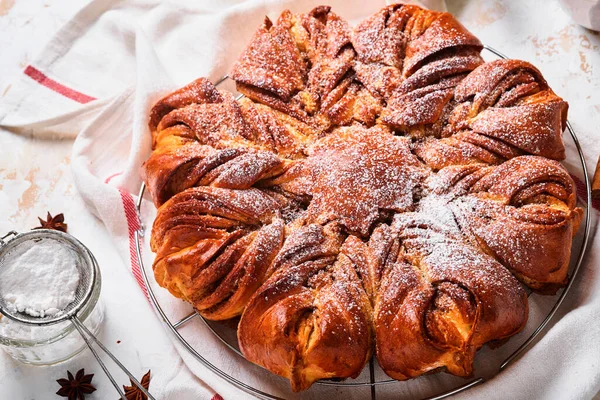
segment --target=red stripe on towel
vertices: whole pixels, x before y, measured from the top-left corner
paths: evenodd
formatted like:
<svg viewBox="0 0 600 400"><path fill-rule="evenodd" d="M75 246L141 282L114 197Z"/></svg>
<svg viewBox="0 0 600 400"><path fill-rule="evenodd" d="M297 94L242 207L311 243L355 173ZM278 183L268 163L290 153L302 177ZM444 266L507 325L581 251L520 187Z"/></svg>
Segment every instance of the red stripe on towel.
<svg viewBox="0 0 600 400"><path fill-rule="evenodd" d="M24 69L24 74L28 76L42 85L70 99L83 104L96 100L96 98L87 95L70 88L50 78L40 71L34 67L29 65Z"/></svg>
<svg viewBox="0 0 600 400"><path fill-rule="evenodd" d="M111 175L105 179L104 183L107 184L114 178L122 174L124 172L117 172L119 173L115 173Z"/></svg>
<svg viewBox="0 0 600 400"><path fill-rule="evenodd" d="M224 400L222 396L217 393L210 399L213 400Z"/></svg>
<svg viewBox="0 0 600 400"><path fill-rule="evenodd" d="M125 213L128 229L129 246L131 270L134 277L148 299L149 297L142 275L136 252L135 233L140 227L139 221L137 216L134 199L130 193L122 189L118 188L122 201Z"/></svg>

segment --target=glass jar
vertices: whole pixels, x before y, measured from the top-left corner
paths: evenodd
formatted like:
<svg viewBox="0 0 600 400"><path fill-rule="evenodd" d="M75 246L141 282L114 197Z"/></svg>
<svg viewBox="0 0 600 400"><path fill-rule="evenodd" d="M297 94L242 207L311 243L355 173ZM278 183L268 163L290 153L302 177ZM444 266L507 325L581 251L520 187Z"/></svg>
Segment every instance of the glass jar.
<svg viewBox="0 0 600 400"><path fill-rule="evenodd" d="M65 361L73 357L86 348L86 344L71 322L67 321L45 326L38 326L22 324L0 315L0 347L13 358L24 363L36 365L49 365ZM79 318L94 335L99 335L104 316L103 304L99 301L101 289L101 274L96 260L89 250L82 245L89 254L96 272L91 296L78 314ZM42 233L43 229L36 232Z"/></svg>

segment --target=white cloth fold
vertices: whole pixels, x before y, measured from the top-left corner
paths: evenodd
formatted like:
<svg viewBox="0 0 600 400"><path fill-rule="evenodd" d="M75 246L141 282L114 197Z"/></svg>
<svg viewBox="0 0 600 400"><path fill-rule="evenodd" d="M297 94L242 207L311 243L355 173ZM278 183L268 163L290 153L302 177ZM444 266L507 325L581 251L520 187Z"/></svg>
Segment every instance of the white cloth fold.
<svg viewBox="0 0 600 400"><path fill-rule="evenodd" d="M226 73L265 15L275 18L286 8L300 13L320 4L321 0L278 0L224 1L94 0L77 13L53 38L0 103L0 125L28 135L50 138L74 138L72 165L76 186L91 211L105 224L125 262L141 284L141 276L134 250L133 233L138 226L133 207L141 182L139 171L141 164L149 156L151 139L147 126L147 116L152 104L165 94L200 76L205 76L214 81ZM600 315L599 279L591 272L596 248L594 244L581 273L587 278L586 284L579 284L559 314L560 319L524 357L490 382L469 392L470 396L494 398L590 398L600 389L600 326L592 322ZM188 369L183 371L162 371L160 365L151 366L158 395L164 399L214 398L216 392L226 399L246 398L245 394L199 362L173 337L175 363L180 356ZM243 360L222 344L201 321L195 319L180 330L192 345L209 361L246 384L285 398L301 397L291 393L287 382ZM500 350L483 349L478 361L478 370L491 377L503 358L518 346L543 318L554 299L536 297L532 302L530 321L526 329ZM465 383L463 379L441 374L403 383L378 387L379 397L422 397L437 394L439 387ZM353 23L379 10L386 2L328 0L334 11ZM316 385L301 398L343 397L347 399L368 398L370 391L366 386L343 391L334 387ZM189 313L192 309L156 285L150 275L152 287L170 318L175 321ZM143 222L148 230L155 214L153 203L143 200ZM143 243L143 260L149 272L153 256L149 249L147 233ZM444 1L422 1L431 8L445 10Z"/></svg>

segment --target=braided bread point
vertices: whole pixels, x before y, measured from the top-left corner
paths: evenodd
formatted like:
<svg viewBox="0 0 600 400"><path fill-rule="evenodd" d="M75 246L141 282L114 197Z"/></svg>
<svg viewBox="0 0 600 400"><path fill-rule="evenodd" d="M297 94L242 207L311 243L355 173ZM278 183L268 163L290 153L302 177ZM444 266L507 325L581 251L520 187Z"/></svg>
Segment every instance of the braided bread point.
<svg viewBox="0 0 600 400"><path fill-rule="evenodd" d="M449 165L483 162L490 164L497 164L517 156L528 154L537 155L558 160L564 159L565 155L562 133L566 125L567 103L553 93L539 71L527 62L515 60L496 60L479 66L459 83L454 92L454 100L457 104L448 116L448 124L444 129L441 140L429 138L414 144L415 153L431 167L437 170Z"/></svg>
<svg viewBox="0 0 600 400"><path fill-rule="evenodd" d="M160 207L153 226L151 248L156 254L153 270L158 284L168 289L173 295L189 302L206 318L220 320L232 318L240 314L250 298L270 273L270 265L283 243L284 223L278 214L283 205L276 199L256 190L241 191L207 187L200 187L187 190L176 195Z"/></svg>
<svg viewBox="0 0 600 400"><path fill-rule="evenodd" d="M456 182L453 190L442 185L437 186L437 193L451 190L456 194L464 190L463 195L455 198L449 203L463 234L485 252L493 256L510 270L515 276L532 289L542 293L553 294L566 284L571 251L571 240L577 231L583 215L581 208L575 207L576 200L574 182L565 169L555 161L535 156L520 156L494 167L481 167L473 172L477 177L468 184L473 185L457 191ZM440 171L436 178L457 174L460 167L453 171ZM470 177L463 172L460 180L468 181Z"/></svg>
<svg viewBox="0 0 600 400"><path fill-rule="evenodd" d="M347 23L325 6L320 6L306 14L295 15L285 10L275 24L267 18L233 68L231 76L236 82L237 90L253 100L283 112L309 124L319 130L325 130L333 126L346 125L356 121L372 126L383 105L381 99L355 82L351 69L355 55L350 40L350 30Z"/></svg>
<svg viewBox="0 0 600 400"><path fill-rule="evenodd" d="M291 233L274 262L276 272L260 288L250 301L239 324L238 335L241 350L249 360L289 379L294 391L303 390L319 379L357 377L371 356L372 336L371 305L367 294L350 258L344 253L349 250L342 243L342 237L336 224L320 225L310 224L298 228Z"/></svg>
<svg viewBox="0 0 600 400"><path fill-rule="evenodd" d="M388 253L378 259L383 271L381 283L375 299L374 316L377 356L380 365L386 373L394 379L405 380L433 370L442 368L455 375L468 376L472 374L472 365L476 350L489 341L511 336L523 328L527 320L528 299L521 286L503 266L492 258L465 243L459 235L447 231L429 216L418 213L405 213L396 217L391 229L385 225L379 228L388 231L378 236L373 235L373 240L389 240ZM369 244L381 247L385 244Z"/></svg>

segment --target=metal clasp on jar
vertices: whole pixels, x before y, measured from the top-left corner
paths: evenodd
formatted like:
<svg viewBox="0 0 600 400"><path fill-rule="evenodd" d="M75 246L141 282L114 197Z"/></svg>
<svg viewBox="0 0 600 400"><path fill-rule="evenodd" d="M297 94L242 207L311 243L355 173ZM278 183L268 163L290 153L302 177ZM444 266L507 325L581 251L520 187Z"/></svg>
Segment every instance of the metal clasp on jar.
<svg viewBox="0 0 600 400"><path fill-rule="evenodd" d="M6 234L0 238L0 247L5 245L8 241L6 241L4 240L11 236L17 236L18 234L19 233L13 230L11 231L10 231Z"/></svg>

